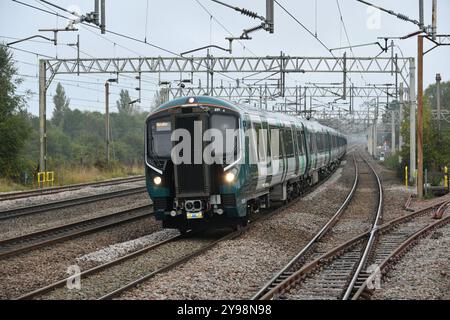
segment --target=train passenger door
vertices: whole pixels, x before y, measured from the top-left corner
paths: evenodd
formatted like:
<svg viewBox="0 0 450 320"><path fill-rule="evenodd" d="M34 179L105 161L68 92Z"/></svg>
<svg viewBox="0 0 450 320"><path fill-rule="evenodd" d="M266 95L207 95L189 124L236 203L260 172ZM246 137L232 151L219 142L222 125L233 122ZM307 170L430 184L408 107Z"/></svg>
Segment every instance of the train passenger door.
<svg viewBox="0 0 450 320"><path fill-rule="evenodd" d="M260 117L255 117L251 116L252 128L252 138L251 140L252 150L254 154L253 158L255 162L252 166L252 177L256 183L256 191L266 187L266 180L268 175L267 154L267 132L263 129L263 124Z"/></svg>

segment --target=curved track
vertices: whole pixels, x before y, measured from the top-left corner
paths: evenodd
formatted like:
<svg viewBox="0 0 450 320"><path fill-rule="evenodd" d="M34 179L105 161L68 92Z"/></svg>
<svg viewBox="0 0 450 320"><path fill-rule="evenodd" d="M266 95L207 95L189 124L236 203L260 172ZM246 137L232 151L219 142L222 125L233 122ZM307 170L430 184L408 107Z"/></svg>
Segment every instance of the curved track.
<svg viewBox="0 0 450 320"><path fill-rule="evenodd" d="M370 229L375 230L381 219L381 213L383 201L383 195L381 182L377 174L371 165L364 158L363 160L370 172L362 171L358 166L354 155L355 171L355 177L353 186L344 202L334 215L326 224L300 252L261 289L253 296L253 299L266 299L272 296L280 290L280 286L305 264L311 256L316 256L321 254L320 250L315 252L315 250L324 238L335 227L339 220L345 213L350 204L355 202L354 197L357 190L358 184L364 182L362 188L368 188L370 179L366 176L370 174L375 182L373 191L377 194L376 207L371 209L369 203L364 211L359 214L368 221L372 220ZM345 297L351 289L367 258L368 253L373 244L373 240L371 236L364 245L363 244L347 255L342 257L342 261L337 265L332 267L328 277L327 271L323 269L323 274L315 279L309 279L308 283L309 291L303 288L304 296L298 296L295 298L326 299L333 299ZM359 199L367 194L358 195ZM336 241L334 238L330 241Z"/></svg>
<svg viewBox="0 0 450 320"><path fill-rule="evenodd" d="M353 185L343 203L329 221L324 226L310 241L288 264L272 277L252 298L253 300L261 298L283 280L292 274L292 269L298 269L302 265L317 243L336 223L347 207L354 195L358 184L359 172L355 157L353 154L354 171L355 175Z"/></svg>
<svg viewBox="0 0 450 320"><path fill-rule="evenodd" d="M139 181L144 180L144 176L132 176L134 177L120 178L111 180L95 182L79 184L70 185L59 187L53 187L41 189L26 191L13 192L5 193L0 194L0 201L6 200L10 200L26 198L43 195L53 194L65 191L71 191L80 189L84 187L100 187L114 185Z"/></svg>
<svg viewBox="0 0 450 320"><path fill-rule="evenodd" d="M356 299L360 297L367 297L369 288L380 271L387 270L389 265L393 263L405 249L413 244L414 240L425 235L432 230L449 222L449 216L437 222L431 218L434 211L444 210L441 204L429 207L401 217L380 226L382 207L382 194L381 183L377 177L380 190L379 202L371 229L362 233L327 252L319 255L312 261L297 269L287 268L255 295L253 299ZM291 261L290 265L295 267L295 261ZM311 247L312 240L306 247ZM302 249L303 254L309 249ZM443 214L438 212L437 217Z"/></svg>
<svg viewBox="0 0 450 320"><path fill-rule="evenodd" d="M274 289L261 299L302 299L306 298L301 291L303 283L325 272L329 272L329 276L328 281L331 286L317 288L316 293L320 293L328 296L333 282L337 282L340 280L332 278L333 272L338 271L345 265L341 263L344 259L352 256L355 250L361 250L366 244L371 232L370 231L361 234L356 237L337 247L304 266L282 282ZM411 239L426 235L431 230L450 222L450 215L437 222L431 218L432 213L436 210L437 206L433 206L401 217L382 225L377 228L380 234L386 236L393 236L402 234L395 242L390 244L397 248L394 252L412 244ZM361 272L348 298L351 299L357 299L365 290L365 285L371 283L379 270L375 268L372 272ZM388 247L382 248L375 246L370 253L371 257L369 263L374 256L381 257L389 257L394 254L389 251ZM374 254L377 249L378 254Z"/></svg>

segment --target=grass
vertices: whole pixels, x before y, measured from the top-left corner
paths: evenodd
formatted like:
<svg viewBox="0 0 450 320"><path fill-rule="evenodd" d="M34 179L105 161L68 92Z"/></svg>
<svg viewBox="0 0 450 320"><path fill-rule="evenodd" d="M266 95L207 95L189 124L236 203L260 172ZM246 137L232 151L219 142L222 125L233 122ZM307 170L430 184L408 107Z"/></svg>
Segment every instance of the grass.
<svg viewBox="0 0 450 320"><path fill-rule="evenodd" d="M4 178L0 178L0 192L5 192L18 191L31 189L33 187L22 185L23 184L18 184L10 180Z"/></svg>
<svg viewBox="0 0 450 320"><path fill-rule="evenodd" d="M398 170L400 165L398 161L398 157L399 157L398 153L394 153L396 154L390 156L383 161L382 164L388 168L392 170L396 171Z"/></svg>
<svg viewBox="0 0 450 320"><path fill-rule="evenodd" d="M115 178L124 177L132 175L143 175L143 167L134 166L132 167L117 167L107 170L101 170L95 167L86 167L64 168L55 170L55 185L64 185L100 181L107 180Z"/></svg>
<svg viewBox="0 0 450 320"><path fill-rule="evenodd" d="M107 170L101 170L95 167L70 167L58 168L54 170L54 186L62 186L66 185L84 183L100 181L130 176L133 175L140 175L144 174L144 168L141 166L134 166L128 167L120 166L116 166ZM33 182L33 185L23 185L4 178L0 178L0 192L19 191L32 189L36 188L37 184L36 178Z"/></svg>

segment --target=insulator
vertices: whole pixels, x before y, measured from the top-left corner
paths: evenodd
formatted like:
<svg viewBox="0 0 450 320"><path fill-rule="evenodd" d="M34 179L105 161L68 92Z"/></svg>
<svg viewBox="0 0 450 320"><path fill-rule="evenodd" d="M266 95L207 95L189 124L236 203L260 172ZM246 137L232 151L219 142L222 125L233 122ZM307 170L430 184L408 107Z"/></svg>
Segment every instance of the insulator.
<svg viewBox="0 0 450 320"><path fill-rule="evenodd" d="M397 16L398 18L406 21L410 21L410 18L407 16L403 14L397 14Z"/></svg>
<svg viewBox="0 0 450 320"><path fill-rule="evenodd" d="M244 15L254 18L259 18L258 14L247 9L243 8L239 10L241 11L240 12Z"/></svg>

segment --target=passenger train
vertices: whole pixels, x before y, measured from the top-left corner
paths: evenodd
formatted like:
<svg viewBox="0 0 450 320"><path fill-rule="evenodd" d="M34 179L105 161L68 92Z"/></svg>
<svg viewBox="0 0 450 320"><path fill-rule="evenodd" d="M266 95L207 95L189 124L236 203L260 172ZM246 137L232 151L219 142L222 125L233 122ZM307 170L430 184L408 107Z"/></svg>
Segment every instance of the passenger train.
<svg viewBox="0 0 450 320"><path fill-rule="evenodd" d="M147 190L153 202L155 218L162 221L163 227L179 229L183 233L197 228L230 226L235 227L245 225L250 215L277 202L288 202L327 175L338 166L341 160L346 153L347 141L345 136L333 129L314 122L287 115L236 104L220 99L203 96L178 98L163 104L151 112L146 121L145 132L145 166ZM207 147L217 141L216 148ZM221 133L224 138L220 143L218 138ZM205 155L212 157L214 161L207 159Z"/></svg>

